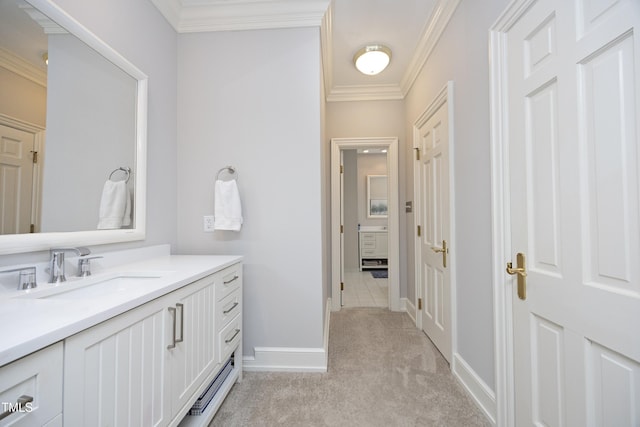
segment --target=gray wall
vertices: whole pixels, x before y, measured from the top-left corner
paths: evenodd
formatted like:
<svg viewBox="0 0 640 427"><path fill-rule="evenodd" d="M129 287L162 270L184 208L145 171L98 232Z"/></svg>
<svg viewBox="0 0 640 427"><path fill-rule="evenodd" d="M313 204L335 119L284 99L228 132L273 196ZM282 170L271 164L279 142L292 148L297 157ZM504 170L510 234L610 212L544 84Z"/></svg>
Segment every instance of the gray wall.
<svg viewBox="0 0 640 427"><path fill-rule="evenodd" d="M488 30L506 6L508 0L487 0L482 2L462 1L436 47L406 98L407 134L411 134L413 124L449 80L454 80L454 158L455 214L454 222L456 235L455 247L457 258L456 274L457 290L457 350L460 355L490 388L494 388L494 354L491 255L490 132L489 101ZM408 163L406 179L409 195L413 190L412 169ZM411 157L411 144L406 144L405 157ZM408 246L409 259L413 261L413 246ZM412 298L415 292L410 284L408 295ZM407 227L408 233L413 231L411 227Z"/></svg>
<svg viewBox="0 0 640 427"><path fill-rule="evenodd" d="M399 172L400 240L400 298L407 297L407 236L402 232L406 226L406 216L403 208L407 196L405 192L405 180L402 173L405 161L405 126L404 101L367 101L363 102L333 102L327 104L327 143L323 150L329 151L331 138L399 137ZM330 180L330 171L328 165L324 170L326 180ZM327 203L326 209L330 209L330 203ZM330 240L330 235L326 238Z"/></svg>
<svg viewBox="0 0 640 427"><path fill-rule="evenodd" d="M320 348L323 344L324 287L323 270L321 159L320 142L321 134L320 37L318 28L183 34L179 35L178 64L178 185L178 252L197 254L240 254L244 256L245 354L252 355L254 347L279 347ZM237 167L244 221L241 232L218 231L211 233L203 232L203 215L213 213L213 184L217 171L226 164Z"/></svg>
<svg viewBox="0 0 640 427"><path fill-rule="evenodd" d="M12 72L2 67L0 67L0 101L0 113L34 124L44 127L46 123L46 88Z"/></svg>
<svg viewBox="0 0 640 427"><path fill-rule="evenodd" d="M57 0L54 2L149 76L148 138L147 236L145 241L92 247L93 252L130 248L164 243L168 243L175 247L176 241L177 204L176 199L176 127L177 105L176 85L177 39L175 31L148 0L96 0L89 2L82 0ZM0 256L0 265L46 261L49 252Z"/></svg>

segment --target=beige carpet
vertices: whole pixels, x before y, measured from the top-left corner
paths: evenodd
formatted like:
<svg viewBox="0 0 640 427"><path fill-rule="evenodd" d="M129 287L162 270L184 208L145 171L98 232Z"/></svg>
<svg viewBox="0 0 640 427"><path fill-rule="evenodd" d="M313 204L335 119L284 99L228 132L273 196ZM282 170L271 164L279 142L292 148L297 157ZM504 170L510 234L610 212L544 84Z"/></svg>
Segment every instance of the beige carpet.
<svg viewBox="0 0 640 427"><path fill-rule="evenodd" d="M244 426L386 426L486 426L491 425L454 379L445 360L421 331L417 330L406 313L395 313L376 308L348 308L332 314L330 327L329 368L327 373L267 373L245 372L243 381L235 385L210 425L223 427Z"/></svg>

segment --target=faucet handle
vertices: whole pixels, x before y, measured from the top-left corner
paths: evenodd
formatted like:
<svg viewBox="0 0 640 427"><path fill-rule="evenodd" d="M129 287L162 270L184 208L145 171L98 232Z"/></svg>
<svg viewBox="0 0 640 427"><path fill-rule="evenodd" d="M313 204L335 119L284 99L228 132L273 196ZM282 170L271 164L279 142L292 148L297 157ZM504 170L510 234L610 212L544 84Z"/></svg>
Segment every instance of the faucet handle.
<svg viewBox="0 0 640 427"><path fill-rule="evenodd" d="M78 276L81 277L86 277L91 275L90 262L90 260L94 259L103 258L103 256L94 256L90 257L82 257L78 259Z"/></svg>
<svg viewBox="0 0 640 427"><path fill-rule="evenodd" d="M30 267L26 267L7 270L0 271L0 273L20 272L19 277L18 290L28 289L37 287L36 276L36 267L32 266Z"/></svg>

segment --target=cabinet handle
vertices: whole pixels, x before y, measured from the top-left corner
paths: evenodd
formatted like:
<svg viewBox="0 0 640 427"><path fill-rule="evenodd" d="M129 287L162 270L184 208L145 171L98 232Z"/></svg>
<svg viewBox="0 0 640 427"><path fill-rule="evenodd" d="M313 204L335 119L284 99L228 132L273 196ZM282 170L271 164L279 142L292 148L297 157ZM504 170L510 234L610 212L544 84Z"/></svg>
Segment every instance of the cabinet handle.
<svg viewBox="0 0 640 427"><path fill-rule="evenodd" d="M235 329L235 332L231 338L227 339L225 339L225 343L227 344L233 341L238 334L240 333L240 329Z"/></svg>
<svg viewBox="0 0 640 427"><path fill-rule="evenodd" d="M17 399L15 406L9 405L9 409L5 411L0 414L0 420L4 419L10 415L15 412L21 411L26 404L33 401L33 396L23 395Z"/></svg>
<svg viewBox="0 0 640 427"><path fill-rule="evenodd" d="M225 315L229 313L235 309L239 304L238 302L234 302L234 304L228 309L223 311L224 316Z"/></svg>
<svg viewBox="0 0 640 427"><path fill-rule="evenodd" d="M176 308L172 307L169 307L168 310L169 312L173 313L172 338L172 344L168 345L166 349L171 349L175 348L176 340Z"/></svg>
<svg viewBox="0 0 640 427"><path fill-rule="evenodd" d="M227 281L224 281L223 284L226 285L227 285L240 278L239 277L238 275L233 275L235 276L231 279Z"/></svg>
<svg viewBox="0 0 640 427"><path fill-rule="evenodd" d="M175 340L176 343L183 342L184 334L184 305L181 303L176 303L176 307L181 309L180 310L180 338Z"/></svg>

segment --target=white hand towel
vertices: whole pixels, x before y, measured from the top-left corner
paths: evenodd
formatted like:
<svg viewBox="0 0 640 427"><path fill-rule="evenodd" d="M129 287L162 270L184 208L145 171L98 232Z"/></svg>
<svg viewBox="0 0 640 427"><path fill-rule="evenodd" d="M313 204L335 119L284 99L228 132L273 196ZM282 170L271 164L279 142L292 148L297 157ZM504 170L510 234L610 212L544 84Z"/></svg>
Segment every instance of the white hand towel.
<svg viewBox="0 0 640 427"><path fill-rule="evenodd" d="M234 180L226 181L218 180L215 182L214 207L214 230L224 230L239 231L243 222L239 192L236 181Z"/></svg>
<svg viewBox="0 0 640 427"><path fill-rule="evenodd" d="M130 223L130 199L128 189L125 181L115 181L107 180L104 185L99 210L99 216L98 229L118 229L122 227L127 209L127 205L129 205L128 215Z"/></svg>

